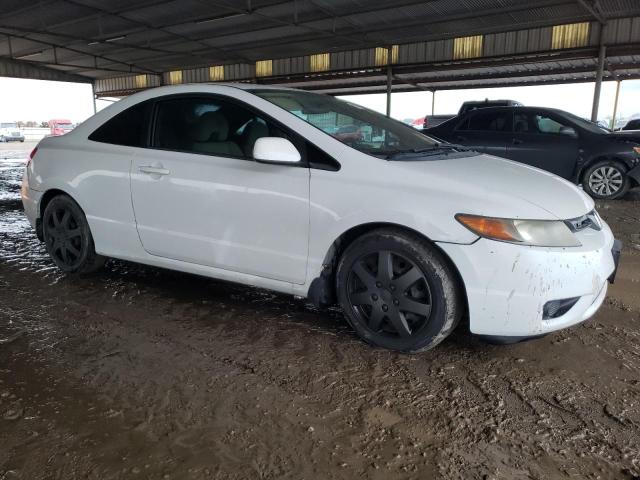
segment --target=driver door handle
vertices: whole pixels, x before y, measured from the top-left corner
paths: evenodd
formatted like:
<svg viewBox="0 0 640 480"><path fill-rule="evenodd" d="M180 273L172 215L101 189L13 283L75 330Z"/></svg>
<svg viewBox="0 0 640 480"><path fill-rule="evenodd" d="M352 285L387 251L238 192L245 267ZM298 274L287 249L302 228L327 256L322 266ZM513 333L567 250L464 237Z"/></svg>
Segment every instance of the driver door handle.
<svg viewBox="0 0 640 480"><path fill-rule="evenodd" d="M139 172L155 175L167 175L171 174L169 170L162 167L160 167L149 165L143 165L139 167Z"/></svg>

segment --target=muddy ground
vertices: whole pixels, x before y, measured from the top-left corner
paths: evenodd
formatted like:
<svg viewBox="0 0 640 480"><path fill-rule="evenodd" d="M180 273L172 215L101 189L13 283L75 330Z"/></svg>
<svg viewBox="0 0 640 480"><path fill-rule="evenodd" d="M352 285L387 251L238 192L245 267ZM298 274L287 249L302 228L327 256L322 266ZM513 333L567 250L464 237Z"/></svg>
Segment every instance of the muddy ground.
<svg viewBox="0 0 640 480"><path fill-rule="evenodd" d="M598 204L599 210L625 244L618 280L595 318L579 326L533 341L511 346L492 346L480 342L461 329L433 351L411 356L374 349L358 340L335 309L319 311L292 297L114 260L98 275L80 279L61 275L52 265L24 218L19 197L20 178L28 145L9 144L0 151L0 479L366 479L628 479L640 477L640 193L634 192L623 200Z"/></svg>

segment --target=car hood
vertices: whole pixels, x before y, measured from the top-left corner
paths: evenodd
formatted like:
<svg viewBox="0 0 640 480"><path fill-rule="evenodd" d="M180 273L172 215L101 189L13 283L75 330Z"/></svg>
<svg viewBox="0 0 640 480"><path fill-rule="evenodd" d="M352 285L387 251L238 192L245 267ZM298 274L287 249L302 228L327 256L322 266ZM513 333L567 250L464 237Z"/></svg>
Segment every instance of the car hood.
<svg viewBox="0 0 640 480"><path fill-rule="evenodd" d="M430 201L435 205L440 200L442 208L446 203L452 212L510 218L562 220L579 217L594 209L594 201L575 185L549 172L508 160L483 154L472 156L438 160L427 159L423 161L390 161L388 167L396 169L403 178L404 185L408 181L416 188L425 192L425 187L435 195Z"/></svg>
<svg viewBox="0 0 640 480"><path fill-rule="evenodd" d="M611 132L607 134L608 137L618 141L622 140L623 141L627 141L635 143L640 143L640 130L629 130L627 131L621 131Z"/></svg>

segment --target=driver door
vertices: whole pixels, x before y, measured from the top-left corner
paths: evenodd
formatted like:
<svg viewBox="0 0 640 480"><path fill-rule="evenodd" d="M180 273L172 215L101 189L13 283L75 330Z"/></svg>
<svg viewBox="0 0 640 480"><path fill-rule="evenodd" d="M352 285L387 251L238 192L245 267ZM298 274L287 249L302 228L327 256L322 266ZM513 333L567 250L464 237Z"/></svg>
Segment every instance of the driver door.
<svg viewBox="0 0 640 480"><path fill-rule="evenodd" d="M133 158L131 173L131 191L138 232L144 248L151 255L293 283L302 284L306 278L309 214L309 169L303 166L268 165L255 162L251 156L253 143L262 136L284 136L288 135L259 114L240 103L224 97L173 97L156 102L154 113L154 125L151 148L142 150Z"/></svg>
<svg viewBox="0 0 640 480"><path fill-rule="evenodd" d="M560 176L566 179L572 179L579 153L579 139L575 129L556 118L544 113L527 110L528 111L516 111L514 115L514 128L513 137L508 147L507 157L514 160L542 169Z"/></svg>

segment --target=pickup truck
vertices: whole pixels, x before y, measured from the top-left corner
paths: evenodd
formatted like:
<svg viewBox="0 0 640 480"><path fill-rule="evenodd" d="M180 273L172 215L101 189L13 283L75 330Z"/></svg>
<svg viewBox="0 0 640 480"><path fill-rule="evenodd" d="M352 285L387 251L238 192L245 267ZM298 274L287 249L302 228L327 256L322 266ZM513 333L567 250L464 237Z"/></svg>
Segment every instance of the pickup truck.
<svg viewBox="0 0 640 480"><path fill-rule="evenodd" d="M462 104L457 114L458 116L479 108L506 106L523 106L523 104L514 100L492 100L486 99L482 101L467 101ZM434 127L456 116L456 114L447 114L443 115L433 115L425 116L423 127L425 129Z"/></svg>

